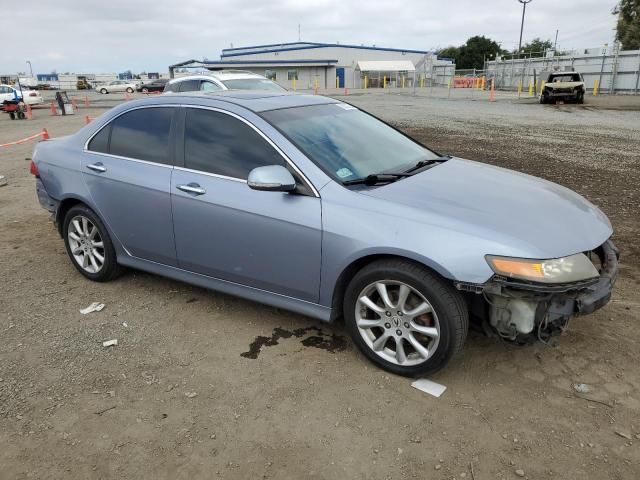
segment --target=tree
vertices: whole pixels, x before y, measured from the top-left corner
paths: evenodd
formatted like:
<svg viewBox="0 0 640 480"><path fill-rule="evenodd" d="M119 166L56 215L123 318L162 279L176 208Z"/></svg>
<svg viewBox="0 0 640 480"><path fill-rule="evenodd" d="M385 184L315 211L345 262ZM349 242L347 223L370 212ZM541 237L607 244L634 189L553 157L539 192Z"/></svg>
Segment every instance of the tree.
<svg viewBox="0 0 640 480"><path fill-rule="evenodd" d="M460 51L459 47L451 46L448 47L443 49L438 52L438 57L443 58L454 59L454 60L458 58L459 56Z"/></svg>
<svg viewBox="0 0 640 480"><path fill-rule="evenodd" d="M531 57L543 57L546 50L553 49L553 44L550 39L544 40L538 38L534 38L533 40L521 47L520 54L524 54Z"/></svg>
<svg viewBox="0 0 640 480"><path fill-rule="evenodd" d="M616 28L616 40L620 41L624 50L631 50L640 49L640 0L621 0L618 6L614 9L612 13L618 16L618 20Z"/></svg>
<svg viewBox="0 0 640 480"><path fill-rule="evenodd" d="M497 54L501 54L506 53L497 42L483 36L475 36L468 39L465 44L458 47L448 47L438 52L438 56L455 59L456 68L461 69L480 69L484 68L484 60L492 58Z"/></svg>

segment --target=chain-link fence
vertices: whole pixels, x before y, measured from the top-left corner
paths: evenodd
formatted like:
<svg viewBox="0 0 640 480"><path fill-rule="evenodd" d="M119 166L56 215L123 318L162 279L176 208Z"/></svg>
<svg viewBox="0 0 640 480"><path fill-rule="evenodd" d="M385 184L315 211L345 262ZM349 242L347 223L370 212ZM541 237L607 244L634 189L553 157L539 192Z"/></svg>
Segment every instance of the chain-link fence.
<svg viewBox="0 0 640 480"><path fill-rule="evenodd" d="M486 71L487 77L494 78L496 89L527 91L531 89L538 92L542 83L550 72L559 71L575 71L581 73L584 79L586 88L591 92L608 93L632 93L636 94L640 92L640 50L630 51L605 51L601 55L589 54L579 55L549 56L522 58L504 57L498 60L486 62Z"/></svg>

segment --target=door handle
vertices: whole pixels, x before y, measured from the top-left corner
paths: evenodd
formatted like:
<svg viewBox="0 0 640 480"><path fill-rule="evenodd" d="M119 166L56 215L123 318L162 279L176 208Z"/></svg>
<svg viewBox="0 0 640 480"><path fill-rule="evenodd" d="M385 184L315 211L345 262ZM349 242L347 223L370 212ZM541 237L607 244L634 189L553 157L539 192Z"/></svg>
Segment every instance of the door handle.
<svg viewBox="0 0 640 480"><path fill-rule="evenodd" d="M180 190L185 192L190 193L197 195L201 195L206 193L206 190L200 187L200 185L196 183L190 183L186 185L178 185L176 188Z"/></svg>
<svg viewBox="0 0 640 480"><path fill-rule="evenodd" d="M99 163L85 165L87 166L85 167L87 168L94 171L102 173L107 171L106 166L105 168L101 162L97 162Z"/></svg>

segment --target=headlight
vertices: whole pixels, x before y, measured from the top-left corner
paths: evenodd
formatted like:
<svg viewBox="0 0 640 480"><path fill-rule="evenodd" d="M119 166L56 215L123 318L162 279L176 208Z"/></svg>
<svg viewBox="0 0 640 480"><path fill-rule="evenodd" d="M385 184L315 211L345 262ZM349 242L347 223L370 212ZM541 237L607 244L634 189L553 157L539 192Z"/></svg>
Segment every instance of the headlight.
<svg viewBox="0 0 640 480"><path fill-rule="evenodd" d="M599 272L586 255L581 253L566 257L546 260L524 259L487 255L486 260L495 273L507 277L543 283L565 283L591 279L599 276Z"/></svg>

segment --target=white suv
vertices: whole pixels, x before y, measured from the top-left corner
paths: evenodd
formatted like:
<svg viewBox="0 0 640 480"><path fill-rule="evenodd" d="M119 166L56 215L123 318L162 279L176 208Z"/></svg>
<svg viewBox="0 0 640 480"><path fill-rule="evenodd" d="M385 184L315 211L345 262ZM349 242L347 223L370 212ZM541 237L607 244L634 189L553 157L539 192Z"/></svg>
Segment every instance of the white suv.
<svg viewBox="0 0 640 480"><path fill-rule="evenodd" d="M285 91L283 87L261 75L246 71L234 70L227 70L208 74L192 75L173 79L167 83L164 89L164 93L177 92L204 91L243 90L268 90Z"/></svg>

